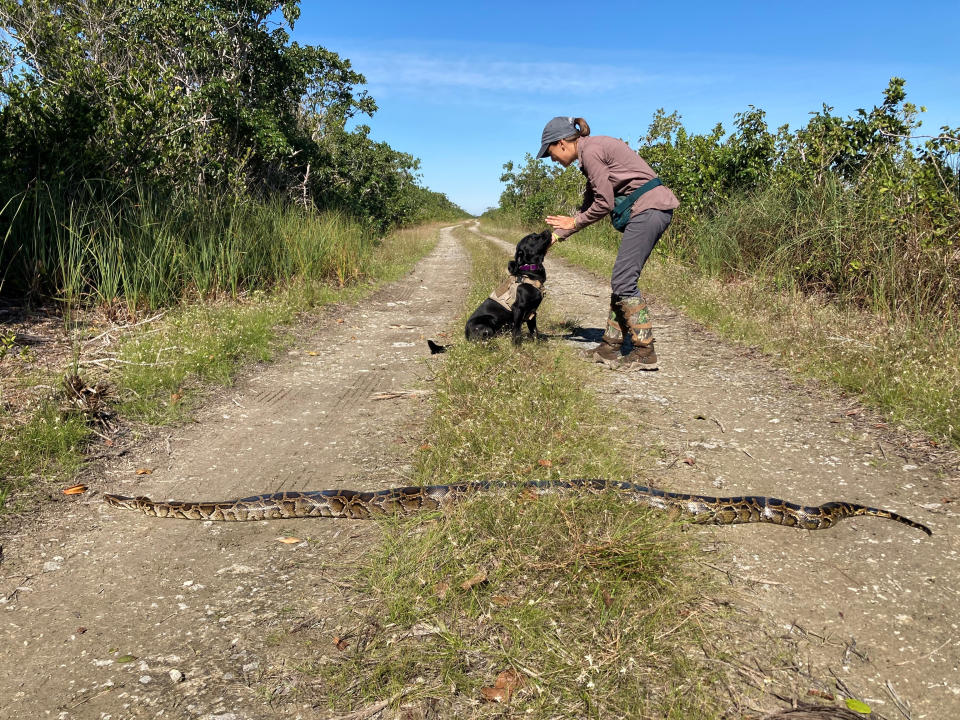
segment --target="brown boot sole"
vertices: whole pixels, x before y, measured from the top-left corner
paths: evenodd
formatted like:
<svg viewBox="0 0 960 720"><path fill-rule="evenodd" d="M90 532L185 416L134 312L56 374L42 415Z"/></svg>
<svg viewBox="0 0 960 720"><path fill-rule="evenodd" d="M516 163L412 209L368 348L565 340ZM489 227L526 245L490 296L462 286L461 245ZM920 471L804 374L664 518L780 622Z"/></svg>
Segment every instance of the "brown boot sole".
<svg viewBox="0 0 960 720"><path fill-rule="evenodd" d="M620 362L618 368L625 372L638 371L654 371L658 370L658 361L655 352L642 357L635 357L632 353L625 356Z"/></svg>
<svg viewBox="0 0 960 720"><path fill-rule="evenodd" d="M621 362L618 367L618 369L624 372L645 371L658 371L659 369L657 361L651 362L645 362L633 361L631 362Z"/></svg>
<svg viewBox="0 0 960 720"><path fill-rule="evenodd" d="M605 357L599 350L600 345L598 347L583 351L580 353L580 357L585 360L590 362L606 364L610 367L615 367L623 356L618 351L616 357L612 358Z"/></svg>

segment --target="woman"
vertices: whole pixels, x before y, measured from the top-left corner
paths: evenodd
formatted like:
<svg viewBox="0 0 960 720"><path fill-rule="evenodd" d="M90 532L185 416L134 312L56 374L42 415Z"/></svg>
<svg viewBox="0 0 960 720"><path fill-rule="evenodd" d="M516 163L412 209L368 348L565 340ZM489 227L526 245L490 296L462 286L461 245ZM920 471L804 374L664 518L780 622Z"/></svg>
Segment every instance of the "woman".
<svg viewBox="0 0 960 720"><path fill-rule="evenodd" d="M586 353L587 358L616 368L633 369L658 369L649 312L638 288L639 275L653 248L672 220L672 212L680 204L673 192L660 183L651 167L625 143L612 137L590 135L589 126L583 118L555 117L544 128L538 159L548 157L567 168L576 159L588 181L581 210L573 216L552 215L544 219L554 230L554 242L562 240L611 213L615 205L615 197L628 196L639 190L631 206L611 278L610 312L606 330L597 348ZM628 334L632 341L633 349L626 356L622 353L624 341Z"/></svg>

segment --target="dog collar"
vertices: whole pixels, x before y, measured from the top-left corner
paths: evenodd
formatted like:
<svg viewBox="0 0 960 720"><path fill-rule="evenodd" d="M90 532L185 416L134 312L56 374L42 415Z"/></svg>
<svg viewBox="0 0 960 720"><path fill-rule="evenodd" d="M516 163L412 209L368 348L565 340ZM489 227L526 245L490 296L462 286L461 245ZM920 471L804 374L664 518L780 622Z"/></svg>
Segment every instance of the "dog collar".
<svg viewBox="0 0 960 720"><path fill-rule="evenodd" d="M543 266L538 264L526 264L528 265L523 265L519 267L519 271L529 271L531 272L541 270Z"/></svg>

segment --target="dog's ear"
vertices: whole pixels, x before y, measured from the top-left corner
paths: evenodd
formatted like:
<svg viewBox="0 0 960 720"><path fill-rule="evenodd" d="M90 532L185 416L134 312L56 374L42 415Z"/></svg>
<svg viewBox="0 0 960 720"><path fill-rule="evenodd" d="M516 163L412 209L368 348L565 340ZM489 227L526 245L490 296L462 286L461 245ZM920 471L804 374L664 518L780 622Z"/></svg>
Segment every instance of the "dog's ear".
<svg viewBox="0 0 960 720"><path fill-rule="evenodd" d="M512 275L516 274L519 267L519 263L515 260L510 260L508 263L508 273ZM519 256L519 250L518 253Z"/></svg>

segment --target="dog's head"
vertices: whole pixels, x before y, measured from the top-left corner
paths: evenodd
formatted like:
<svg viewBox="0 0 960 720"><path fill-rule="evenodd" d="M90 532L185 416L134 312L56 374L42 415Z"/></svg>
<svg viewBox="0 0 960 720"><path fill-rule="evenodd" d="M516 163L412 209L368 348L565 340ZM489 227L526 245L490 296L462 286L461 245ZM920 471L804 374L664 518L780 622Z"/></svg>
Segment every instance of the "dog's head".
<svg viewBox="0 0 960 720"><path fill-rule="evenodd" d="M525 274L545 277L545 272L543 268L543 261L551 243L552 231L546 231L538 234L530 234L521 239L517 245L514 259L508 263L508 270L511 275Z"/></svg>

